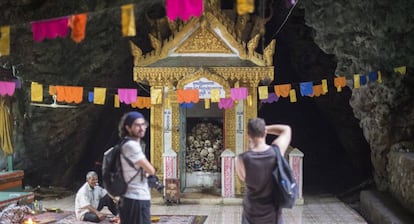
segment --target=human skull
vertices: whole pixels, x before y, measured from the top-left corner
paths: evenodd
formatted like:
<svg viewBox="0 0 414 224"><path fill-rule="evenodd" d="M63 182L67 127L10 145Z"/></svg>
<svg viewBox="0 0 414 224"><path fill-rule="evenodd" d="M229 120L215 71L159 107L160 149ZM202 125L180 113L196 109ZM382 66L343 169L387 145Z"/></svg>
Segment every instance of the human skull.
<svg viewBox="0 0 414 224"><path fill-rule="evenodd" d="M208 155L208 151L205 149L203 149L202 151L201 149L200 156L204 157Z"/></svg>
<svg viewBox="0 0 414 224"><path fill-rule="evenodd" d="M215 157L213 153L209 153L207 159L208 157L208 160L212 161L213 159L214 161Z"/></svg>
<svg viewBox="0 0 414 224"><path fill-rule="evenodd" d="M205 140L204 145L206 147L211 147L211 141L209 140Z"/></svg>
<svg viewBox="0 0 414 224"><path fill-rule="evenodd" d="M200 146L200 145L199 141L195 140L194 140L193 144L195 148L199 148Z"/></svg>

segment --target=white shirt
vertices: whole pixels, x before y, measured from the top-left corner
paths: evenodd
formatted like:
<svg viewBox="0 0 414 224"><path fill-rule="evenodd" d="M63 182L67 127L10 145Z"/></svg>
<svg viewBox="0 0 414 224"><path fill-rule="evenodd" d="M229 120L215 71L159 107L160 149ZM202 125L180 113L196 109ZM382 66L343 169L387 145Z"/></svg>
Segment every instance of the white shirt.
<svg viewBox="0 0 414 224"><path fill-rule="evenodd" d="M77 220L82 220L84 215L89 211L88 209L83 207L90 205L94 207L95 208L97 208L99 204L99 200L107 194L107 191L103 188L99 186L95 186L94 188L91 188L87 182L78 190L78 191L76 195L75 202L75 211Z"/></svg>
<svg viewBox="0 0 414 224"><path fill-rule="evenodd" d="M124 174L124 178L127 183L137 172L140 167L136 164L138 161L146 158L144 153L139 142L134 140L130 140L123 144L121 151L126 157L130 159L137 169L133 168L129 164L121 154L121 161ZM150 190L148 186L147 179L144 174L143 180L141 180L141 174L138 174L128 185L127 191L124 195L124 197L136 200L151 200Z"/></svg>

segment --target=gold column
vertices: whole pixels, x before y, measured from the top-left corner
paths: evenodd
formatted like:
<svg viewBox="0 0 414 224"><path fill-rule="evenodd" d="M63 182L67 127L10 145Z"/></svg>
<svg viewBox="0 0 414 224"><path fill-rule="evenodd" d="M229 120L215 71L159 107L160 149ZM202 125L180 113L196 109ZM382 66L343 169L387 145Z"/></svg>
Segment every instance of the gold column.
<svg viewBox="0 0 414 224"><path fill-rule="evenodd" d="M163 172L162 160L163 160L162 156L163 150L163 114L163 104L153 104L155 105L151 105L151 111L150 126L151 130L150 139L151 145L150 143L151 162L159 175ZM161 86L155 86L155 88L164 88Z"/></svg>
<svg viewBox="0 0 414 224"><path fill-rule="evenodd" d="M229 149L233 151L235 154L235 146L236 148L235 139L236 132L235 122L236 116L235 111L235 107L234 107L230 109L225 109L224 126L223 128L225 132L224 141L225 139L224 145L224 149Z"/></svg>
<svg viewBox="0 0 414 224"><path fill-rule="evenodd" d="M257 97L257 85L252 84L254 85L253 86L249 86L248 89L249 95L253 96L252 97L252 104L250 107L248 104L246 99L246 101L244 105L245 116L244 117L244 137L246 140L244 143L244 151L246 151L248 147L247 134L247 123L250 118L254 118L257 117L257 104L258 106ZM235 174L235 193L238 194L243 194L244 192L244 184L238 178L236 172Z"/></svg>

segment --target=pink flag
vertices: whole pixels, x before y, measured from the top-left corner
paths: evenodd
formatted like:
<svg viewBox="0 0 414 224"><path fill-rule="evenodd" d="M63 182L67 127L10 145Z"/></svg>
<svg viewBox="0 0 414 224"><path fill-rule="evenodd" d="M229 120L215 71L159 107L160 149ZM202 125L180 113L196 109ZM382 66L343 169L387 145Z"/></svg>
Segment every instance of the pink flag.
<svg viewBox="0 0 414 224"><path fill-rule="evenodd" d="M229 91L231 91L231 96L232 100L242 100L247 98L248 92L246 87L242 87L238 88L233 88Z"/></svg>
<svg viewBox="0 0 414 224"><path fill-rule="evenodd" d="M14 81L12 82L0 81L0 95L3 96L7 95L11 96L13 95L15 91L15 87L16 83Z"/></svg>
<svg viewBox="0 0 414 224"><path fill-rule="evenodd" d="M44 38L53 39L57 37L57 36L62 37L62 38L67 36L69 29L68 25L69 19L69 17L60 17L62 18L57 18L46 20L31 22L33 37L34 41L39 42L43 40Z"/></svg>
<svg viewBox="0 0 414 224"><path fill-rule="evenodd" d="M125 89L119 88L118 91L119 101L126 104L130 104L136 102L137 100L137 96L138 92L137 89Z"/></svg>
<svg viewBox="0 0 414 224"><path fill-rule="evenodd" d="M221 98L218 104L218 107L221 109L228 109L233 107L233 100L230 98Z"/></svg>
<svg viewBox="0 0 414 224"><path fill-rule="evenodd" d="M200 17L203 11L203 0L166 0L166 13L167 17L171 20L175 20L177 17L183 19L181 20L186 21L188 20L192 17Z"/></svg>

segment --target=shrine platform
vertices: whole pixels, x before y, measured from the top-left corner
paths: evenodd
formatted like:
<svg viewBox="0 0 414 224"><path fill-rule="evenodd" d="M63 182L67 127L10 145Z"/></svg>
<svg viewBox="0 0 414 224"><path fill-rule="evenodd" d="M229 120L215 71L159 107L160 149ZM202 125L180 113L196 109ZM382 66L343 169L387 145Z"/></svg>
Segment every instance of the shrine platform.
<svg viewBox="0 0 414 224"><path fill-rule="evenodd" d="M0 211L5 207L10 204L16 203L19 201L23 201L28 203L32 203L34 199L34 192L23 192L22 183L23 185L24 172L21 170L16 170L14 171L0 172Z"/></svg>
<svg viewBox="0 0 414 224"><path fill-rule="evenodd" d="M22 183L24 176L24 171L20 170L14 170L16 171L12 171L0 172L0 191L22 191Z"/></svg>

